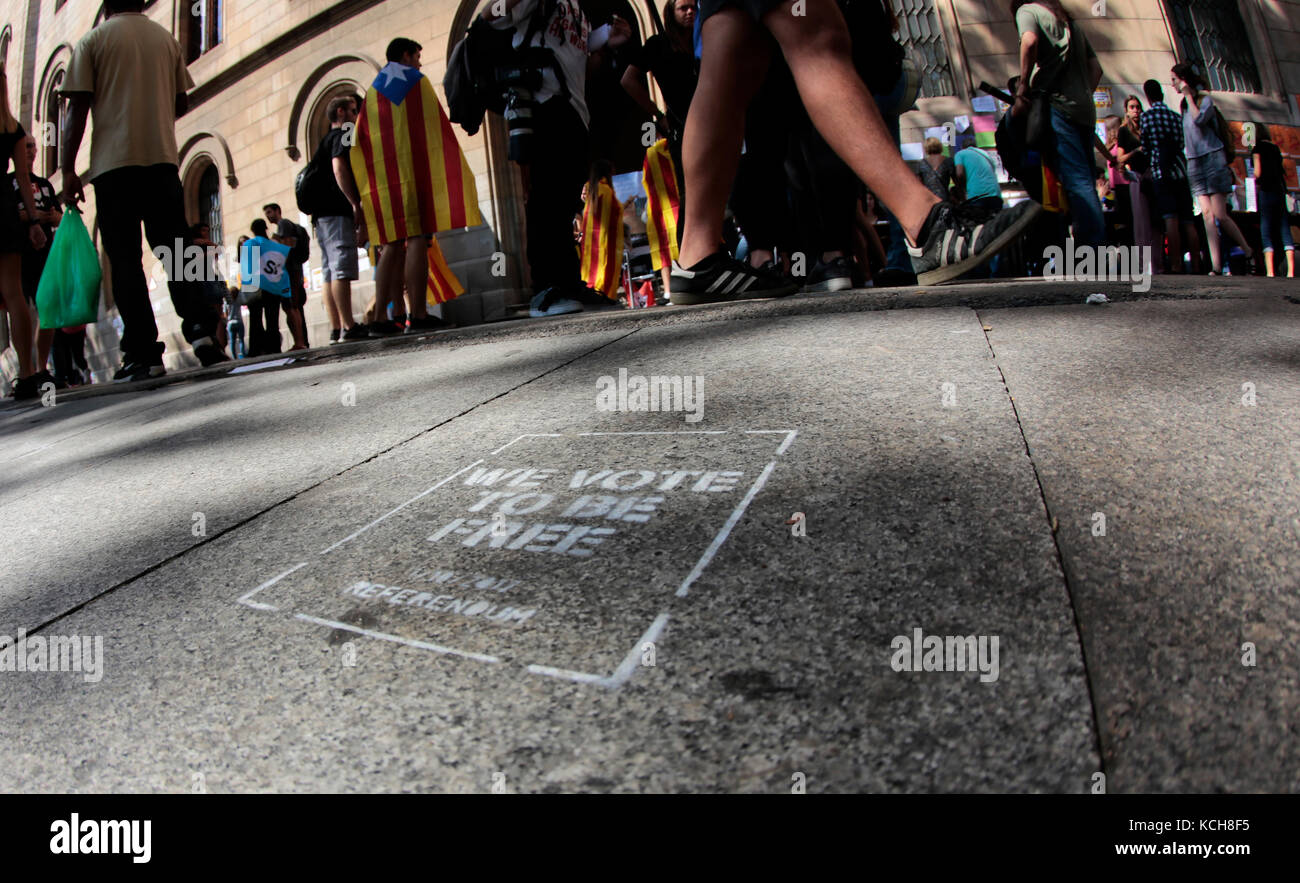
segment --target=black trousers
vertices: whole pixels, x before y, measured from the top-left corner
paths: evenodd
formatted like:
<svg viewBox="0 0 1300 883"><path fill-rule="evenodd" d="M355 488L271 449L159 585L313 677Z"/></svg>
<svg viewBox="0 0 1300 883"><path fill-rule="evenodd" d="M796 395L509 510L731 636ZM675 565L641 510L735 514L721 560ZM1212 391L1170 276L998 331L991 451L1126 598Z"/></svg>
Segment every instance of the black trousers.
<svg viewBox="0 0 1300 883"><path fill-rule="evenodd" d="M567 99L555 97L535 110L533 156L528 173L529 189L525 206L527 254L535 294L557 285L581 285L579 261L573 235L573 217L582 209L581 191L588 174L588 130Z"/></svg>
<svg viewBox="0 0 1300 883"><path fill-rule="evenodd" d="M765 79L746 112L744 146L730 200L734 215L751 249L788 249L794 235L785 162L791 143L790 117L799 110L797 91L792 77L778 49L773 49L774 54Z"/></svg>
<svg viewBox="0 0 1300 883"><path fill-rule="evenodd" d="M183 193L176 165L167 164L118 168L94 178L99 235L111 265L112 294L125 328L120 342L123 360L156 363L163 352L142 265L141 224L151 248L165 247L174 250L177 238L187 247L191 242L185 217ZM204 300L202 282L168 281L168 288L186 340L192 342L215 332L214 316ZM181 255L176 262L183 266Z"/></svg>
<svg viewBox="0 0 1300 883"><path fill-rule="evenodd" d="M860 187L857 177L829 146L810 123L793 134L786 166L797 221L796 246L805 252L809 269L827 250L851 253L853 224Z"/></svg>

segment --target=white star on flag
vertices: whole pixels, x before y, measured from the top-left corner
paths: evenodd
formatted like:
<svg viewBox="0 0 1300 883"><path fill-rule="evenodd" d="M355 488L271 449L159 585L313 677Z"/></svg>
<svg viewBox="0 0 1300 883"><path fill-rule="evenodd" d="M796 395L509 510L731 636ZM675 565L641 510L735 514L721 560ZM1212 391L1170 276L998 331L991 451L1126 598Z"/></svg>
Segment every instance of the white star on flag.
<svg viewBox="0 0 1300 883"><path fill-rule="evenodd" d="M396 62L391 62L382 69L379 75L386 78L384 85L387 86L394 80L399 80L404 82L408 79L406 71L411 69Z"/></svg>

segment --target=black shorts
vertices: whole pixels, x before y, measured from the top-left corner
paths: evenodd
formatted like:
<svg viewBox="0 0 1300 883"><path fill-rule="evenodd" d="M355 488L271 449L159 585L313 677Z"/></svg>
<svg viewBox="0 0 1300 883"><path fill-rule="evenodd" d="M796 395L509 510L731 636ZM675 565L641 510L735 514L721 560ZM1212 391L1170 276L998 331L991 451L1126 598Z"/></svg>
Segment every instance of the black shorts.
<svg viewBox="0 0 1300 883"><path fill-rule="evenodd" d="M735 7L749 14L755 21L760 23L766 14L782 5L787 0L699 0L699 16L701 23L724 7Z"/></svg>
<svg viewBox="0 0 1300 883"><path fill-rule="evenodd" d="M1185 179L1177 179L1163 178L1155 182L1158 212L1161 217L1167 220L1176 217L1184 223L1194 222L1195 218L1189 182Z"/></svg>

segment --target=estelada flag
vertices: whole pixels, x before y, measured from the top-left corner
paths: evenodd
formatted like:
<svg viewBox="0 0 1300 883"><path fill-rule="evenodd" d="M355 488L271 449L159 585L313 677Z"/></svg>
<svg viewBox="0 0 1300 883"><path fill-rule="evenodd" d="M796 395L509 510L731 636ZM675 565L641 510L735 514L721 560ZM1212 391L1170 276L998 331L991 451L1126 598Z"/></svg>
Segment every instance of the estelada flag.
<svg viewBox="0 0 1300 883"><path fill-rule="evenodd" d="M381 70L364 99L350 156L371 241L382 244L440 231L481 224L475 181L430 81L415 68L391 62Z"/></svg>
<svg viewBox="0 0 1300 883"><path fill-rule="evenodd" d="M677 228L680 204L675 167L666 139L661 139L648 149L643 166L643 181L647 198L647 233L653 267L657 271L670 266L672 261L678 258Z"/></svg>
<svg viewBox="0 0 1300 883"><path fill-rule="evenodd" d="M430 306L444 303L464 293L464 288L447 263L435 237L430 243L428 250L428 258L429 272L426 299Z"/></svg>
<svg viewBox="0 0 1300 883"><path fill-rule="evenodd" d="M594 198L589 192L582 219L580 260L581 274L587 285L611 299L617 299L617 288L622 275L624 242L622 215L623 206L618 201L610 184L601 180Z"/></svg>
<svg viewBox="0 0 1300 883"><path fill-rule="evenodd" d="M1055 173L1044 163L1042 167L1042 198L1041 202L1045 210L1056 213L1066 213L1068 208L1064 190Z"/></svg>

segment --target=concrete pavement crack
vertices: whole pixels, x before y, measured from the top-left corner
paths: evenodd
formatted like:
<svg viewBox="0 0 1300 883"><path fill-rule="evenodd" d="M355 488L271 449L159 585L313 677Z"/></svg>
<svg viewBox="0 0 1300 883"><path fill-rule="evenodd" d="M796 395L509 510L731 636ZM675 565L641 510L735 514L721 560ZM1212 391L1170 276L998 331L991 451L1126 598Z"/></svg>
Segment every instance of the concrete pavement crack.
<svg viewBox="0 0 1300 883"><path fill-rule="evenodd" d="M972 308L983 335L1007 396L1038 490L1069 602L1084 669L1085 681L1094 727L1094 750L1098 758L1101 773L1106 776L1106 757L1102 749L1100 716L1095 693L1093 689L1093 677L1089 662L1069 567L1053 524L1054 518L1038 467L1027 439L1019 410L1009 388L1009 383L998 360L996 350L989 335L988 326L977 308Z"/></svg>
<svg viewBox="0 0 1300 883"><path fill-rule="evenodd" d="M275 502L223 529L155 563L74 605L34 627L26 630L27 635L34 635L101 599L162 568L194 551L234 532L305 494L429 433L445 426L536 381L636 334L639 328L635 328L627 333L592 348L477 403L466 409L366 457Z"/></svg>

